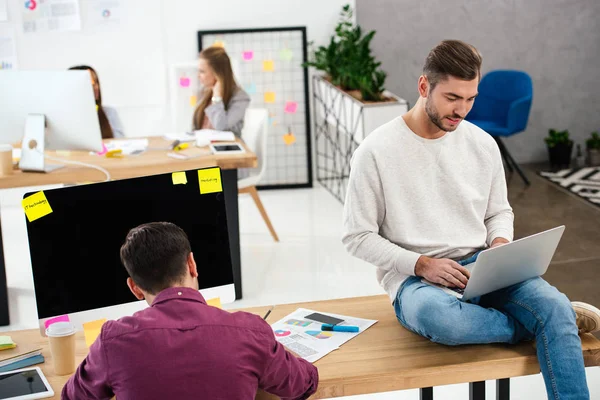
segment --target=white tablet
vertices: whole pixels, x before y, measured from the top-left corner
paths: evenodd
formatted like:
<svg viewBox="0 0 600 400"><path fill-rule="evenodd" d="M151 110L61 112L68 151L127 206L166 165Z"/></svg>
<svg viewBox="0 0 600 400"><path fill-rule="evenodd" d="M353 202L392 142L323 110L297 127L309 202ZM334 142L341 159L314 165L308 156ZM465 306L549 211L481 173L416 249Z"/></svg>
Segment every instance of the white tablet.
<svg viewBox="0 0 600 400"><path fill-rule="evenodd" d="M214 154L227 154L244 153L245 150L239 143L233 142L231 143L211 143L210 146L211 152Z"/></svg>
<svg viewBox="0 0 600 400"><path fill-rule="evenodd" d="M0 400L24 400L50 398L54 396L54 392L39 367L31 367L12 371L0 373Z"/></svg>

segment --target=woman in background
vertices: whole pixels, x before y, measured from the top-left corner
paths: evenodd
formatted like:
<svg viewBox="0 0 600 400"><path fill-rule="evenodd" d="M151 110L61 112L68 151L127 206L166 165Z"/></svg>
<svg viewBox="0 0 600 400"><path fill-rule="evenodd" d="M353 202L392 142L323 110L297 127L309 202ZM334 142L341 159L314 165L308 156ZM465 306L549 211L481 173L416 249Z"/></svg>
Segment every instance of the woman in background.
<svg viewBox="0 0 600 400"><path fill-rule="evenodd" d="M214 46L206 49L200 53L198 78L203 87L199 104L194 112L193 121L194 129L213 129L223 131L230 131L239 137L243 128L244 116L250 102L249 96L239 87L235 81L229 57L223 48Z"/></svg>
<svg viewBox="0 0 600 400"><path fill-rule="evenodd" d="M86 70L90 72L92 85L93 87L97 109L100 126L103 139L112 138L121 138L125 137L121 123L116 110L113 108L102 105L102 100L99 80L96 72L92 67L85 65L80 65L69 68L69 70Z"/></svg>

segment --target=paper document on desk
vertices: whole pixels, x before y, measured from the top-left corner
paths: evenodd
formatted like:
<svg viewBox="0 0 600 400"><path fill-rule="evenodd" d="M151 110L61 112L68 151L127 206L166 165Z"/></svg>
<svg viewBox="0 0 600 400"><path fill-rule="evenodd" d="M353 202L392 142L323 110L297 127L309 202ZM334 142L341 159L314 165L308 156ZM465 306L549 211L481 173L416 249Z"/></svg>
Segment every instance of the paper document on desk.
<svg viewBox="0 0 600 400"><path fill-rule="evenodd" d="M209 129L202 129L194 131L196 138L205 138L211 141L235 141L235 134L230 131L221 131Z"/></svg>
<svg viewBox="0 0 600 400"><path fill-rule="evenodd" d="M365 319L300 308L271 325L277 341L303 358L311 363L316 361L331 352L338 349L342 345L363 332L378 321ZM322 322L317 322L306 319L304 317L315 312L318 312L345 320L338 326L350 325L359 327L359 332L354 333L346 332L321 331Z"/></svg>
<svg viewBox="0 0 600 400"><path fill-rule="evenodd" d="M145 151L148 147L149 143L148 139L128 139L124 140L114 140L105 144L107 151L118 150L118 149L122 150L122 155L132 155L139 154Z"/></svg>

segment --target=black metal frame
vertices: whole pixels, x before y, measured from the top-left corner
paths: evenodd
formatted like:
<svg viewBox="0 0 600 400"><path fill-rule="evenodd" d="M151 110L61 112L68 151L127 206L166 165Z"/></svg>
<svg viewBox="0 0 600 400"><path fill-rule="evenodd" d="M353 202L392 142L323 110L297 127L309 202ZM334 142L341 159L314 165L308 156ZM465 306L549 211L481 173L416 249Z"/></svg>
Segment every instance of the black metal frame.
<svg viewBox="0 0 600 400"><path fill-rule="evenodd" d="M510 378L504 378L496 380L496 400L510 400ZM485 381L481 381L477 382L473 382L469 383L469 400L485 400L486 395L485 388ZM433 387L428 387L426 388L420 388L420 400L433 400Z"/></svg>
<svg viewBox="0 0 600 400"><path fill-rule="evenodd" d="M259 189L279 189L302 188L309 188L313 187L312 152L311 138L312 134L311 130L309 93L308 80L308 69L303 66L304 90L304 94L306 107L305 112L306 137L307 155L307 171L308 183L271 185L260 185L256 187ZM298 31L302 32L303 50L303 63L307 63L307 52L308 45L306 27L302 26L292 26L290 27L258 28L243 29L209 30L197 31L198 45L199 53L203 48L202 37L205 35L247 33Z"/></svg>
<svg viewBox="0 0 600 400"><path fill-rule="evenodd" d="M8 293L5 268L6 267L3 246L2 232L0 223L0 326L6 326L10 325L9 312Z"/></svg>
<svg viewBox="0 0 600 400"><path fill-rule="evenodd" d="M505 165L511 174L515 169L526 185L530 186L530 181L516 162L506 147L500 137L497 136L493 136L499 147Z"/></svg>

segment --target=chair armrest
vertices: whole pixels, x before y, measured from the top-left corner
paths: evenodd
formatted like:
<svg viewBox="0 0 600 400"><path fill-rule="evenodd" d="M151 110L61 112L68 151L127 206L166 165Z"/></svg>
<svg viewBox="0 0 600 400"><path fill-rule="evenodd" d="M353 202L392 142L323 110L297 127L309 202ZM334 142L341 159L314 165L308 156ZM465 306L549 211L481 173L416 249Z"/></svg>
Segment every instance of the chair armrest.
<svg viewBox="0 0 600 400"><path fill-rule="evenodd" d="M508 111L507 122L507 126L510 132L517 132L525 130L527 124L532 101L532 96L528 96L517 100L512 102L510 106Z"/></svg>

